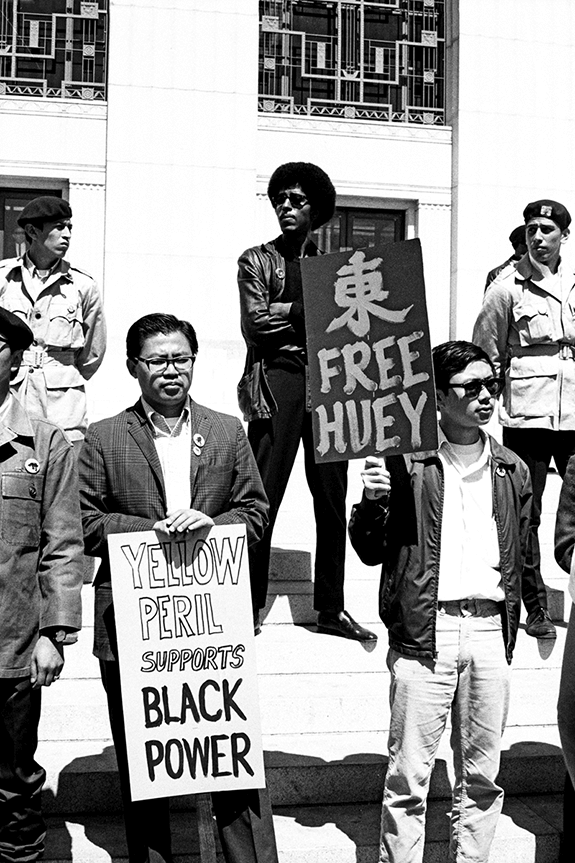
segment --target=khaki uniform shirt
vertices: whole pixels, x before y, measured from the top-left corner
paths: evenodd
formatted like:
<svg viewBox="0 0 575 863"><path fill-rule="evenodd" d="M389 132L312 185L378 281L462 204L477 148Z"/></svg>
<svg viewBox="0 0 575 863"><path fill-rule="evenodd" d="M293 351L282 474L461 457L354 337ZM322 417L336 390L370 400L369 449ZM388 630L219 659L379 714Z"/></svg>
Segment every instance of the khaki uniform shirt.
<svg viewBox="0 0 575 863"><path fill-rule="evenodd" d="M36 417L43 416L65 429L72 441L82 439L87 427L85 383L98 369L103 359L106 346L106 330L101 296L95 281L86 273L64 260L59 261L43 282L34 277L26 265L26 258L0 261L0 305L24 319L34 333L34 341L30 349L24 353L22 366L12 385L29 414Z"/></svg>
<svg viewBox="0 0 575 863"><path fill-rule="evenodd" d="M488 289L474 328L472 341L487 351L499 374L505 375L505 385L500 406L500 421L505 427L542 428L554 430L575 430L575 274L560 264L557 279L536 281L532 279L534 272L529 256L525 255L514 268L505 268Z"/></svg>

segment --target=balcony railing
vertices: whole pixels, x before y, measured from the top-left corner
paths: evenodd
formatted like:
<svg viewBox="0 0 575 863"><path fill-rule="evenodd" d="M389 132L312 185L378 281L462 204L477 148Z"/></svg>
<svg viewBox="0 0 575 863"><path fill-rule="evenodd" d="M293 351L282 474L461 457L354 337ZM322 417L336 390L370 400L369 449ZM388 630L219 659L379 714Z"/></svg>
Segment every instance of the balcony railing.
<svg viewBox="0 0 575 863"><path fill-rule="evenodd" d="M346 119L438 125L444 124L444 0L303 0L260 0L259 111L266 113L337 117Z"/></svg>
<svg viewBox="0 0 575 863"><path fill-rule="evenodd" d="M0 95L37 98L76 99L103 102L106 98L107 36L108 1L104 0L90 2L76 0L0 0Z"/></svg>

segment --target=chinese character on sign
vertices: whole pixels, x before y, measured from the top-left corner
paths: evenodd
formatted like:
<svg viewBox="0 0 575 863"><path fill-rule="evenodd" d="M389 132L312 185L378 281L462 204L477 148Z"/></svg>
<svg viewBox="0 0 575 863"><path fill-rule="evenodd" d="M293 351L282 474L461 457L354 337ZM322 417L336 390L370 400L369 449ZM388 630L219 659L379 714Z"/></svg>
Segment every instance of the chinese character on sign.
<svg viewBox="0 0 575 863"><path fill-rule="evenodd" d="M382 258L374 258L366 263L364 251L357 251L349 258L349 262L337 271L338 278L335 282L335 303L342 308L348 309L340 316L333 319L325 332L331 332L347 325L353 334L359 337L365 336L370 328L370 314L390 323L402 323L413 306L412 305L402 310L390 310L375 304L387 300L390 291L384 291L382 274L377 268L382 262Z"/></svg>

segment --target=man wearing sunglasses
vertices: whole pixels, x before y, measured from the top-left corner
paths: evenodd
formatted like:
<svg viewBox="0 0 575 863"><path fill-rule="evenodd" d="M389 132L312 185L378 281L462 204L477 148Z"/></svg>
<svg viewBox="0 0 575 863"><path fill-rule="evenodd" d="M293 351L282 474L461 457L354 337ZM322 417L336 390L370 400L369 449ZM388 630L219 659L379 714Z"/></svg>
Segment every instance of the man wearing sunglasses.
<svg viewBox="0 0 575 863"><path fill-rule="evenodd" d="M275 522L301 441L303 445L306 477L313 499L316 527L314 608L318 613L318 631L361 641L374 641L376 636L356 622L344 608L344 570L345 566L347 462L315 464L312 432L311 407L308 402L306 341L300 264L301 258L320 253L311 238L312 231L329 221L334 212L336 193L327 173L312 163L291 162L280 166L272 175L268 187L268 196L278 219L281 235L272 241L245 251L240 258L238 275L242 333L248 349L245 372L238 388L240 407L248 424L248 435L270 504L269 524L262 538L254 548L250 560L255 624L259 630L259 612L266 604L271 541Z"/></svg>
<svg viewBox="0 0 575 863"><path fill-rule="evenodd" d="M248 544L260 538L267 521L267 503L257 468L240 421L197 404L189 395L198 345L193 325L167 314L150 314L133 323L127 334L127 370L138 382L141 394L136 404L118 415L90 425L80 456L80 493L86 553L102 559L95 581L94 653L98 657L107 698L112 733L116 751L130 863L148 863L151 856L160 863L173 863L168 799L131 802L107 542L108 534L152 529L178 535L215 524L246 524ZM211 795L225 860L246 863L278 863L270 803L265 789L222 792Z"/></svg>
<svg viewBox="0 0 575 863"><path fill-rule="evenodd" d="M382 809L380 863L421 863L424 849L426 803L431 775L440 739L451 714L451 745L454 756L455 781L452 806L449 860L486 862L503 802L503 791L497 784L502 734L509 704L510 665L519 623L522 572L527 540L532 493L528 469L518 456L483 432L493 413L500 384L486 352L467 341L444 342L432 351L439 415L439 450L381 459L368 457L362 476L365 490L361 502L353 509L349 527L352 544L365 564L382 564L379 613L389 632L390 705L389 754Z"/></svg>
<svg viewBox="0 0 575 863"><path fill-rule="evenodd" d="M542 577L538 530L541 518L542 499L551 457L560 474L564 476L568 460L575 450L575 275L572 268L561 262L561 250L569 235L570 214L561 203L544 199L528 204L524 211L527 252L515 265L505 268L488 288L474 328L473 341L484 348L505 382L499 415L503 430L503 442L523 459L530 471L534 495L528 553L523 581L523 600L528 613L526 630L529 635L540 638L556 638L556 630L548 614L546 588Z"/></svg>

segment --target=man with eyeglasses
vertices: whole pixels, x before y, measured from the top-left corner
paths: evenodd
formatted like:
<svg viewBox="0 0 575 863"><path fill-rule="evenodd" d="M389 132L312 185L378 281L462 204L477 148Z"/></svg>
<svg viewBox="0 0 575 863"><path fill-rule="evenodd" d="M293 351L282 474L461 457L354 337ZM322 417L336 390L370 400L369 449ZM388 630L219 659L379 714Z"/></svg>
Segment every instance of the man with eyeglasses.
<svg viewBox="0 0 575 863"><path fill-rule="evenodd" d="M65 259L72 236L72 210L67 200L49 195L35 198L25 206L17 220L25 233L28 249L22 258L8 259L0 262L0 305L22 318L32 330L34 338L30 348L24 352L20 369L12 384L14 390L32 417L45 417L62 427L72 441L81 442L87 427L87 414L85 382L93 376L103 362L106 346L106 329L101 295L93 278Z"/></svg>
<svg viewBox="0 0 575 863"><path fill-rule="evenodd" d="M272 534L277 516L301 441L303 445L306 477L313 499L316 528L316 548L314 572L314 608L318 613L318 631L361 641L376 641L376 635L358 624L344 608L344 584L346 529L347 462L315 463L307 375L306 341L300 264L302 257L320 254L310 234L330 220L334 212L336 195L333 185L325 172L312 163L290 162L278 167L269 180L268 194L282 234L274 240L246 250L240 258L238 275L242 333L247 346L246 370L238 388L239 403L248 426L248 435L270 504L269 524L262 538L253 549L250 559L255 627L259 632L259 612L266 604Z"/></svg>
<svg viewBox="0 0 575 863"><path fill-rule="evenodd" d="M90 425L80 456L80 495L86 552L102 560L95 581L94 655L99 659L102 679L106 691L112 734L117 754L129 863L148 863L151 851L155 852L154 860L173 863L168 799L131 802L107 542L110 533L152 530L178 535L216 524L246 524L248 544L260 538L267 522L267 501L251 450L239 420L199 405L189 396L198 344L192 324L160 313L143 316L130 327L126 340L128 372L137 380L141 394L136 404L115 416ZM270 803L265 789L222 792L211 795L225 860L231 863L278 863Z"/></svg>
<svg viewBox="0 0 575 863"><path fill-rule="evenodd" d="M524 211L527 252L516 264L503 270L487 290L473 333L473 341L484 348L505 382L499 415L503 430L503 442L523 459L530 471L534 494L528 552L523 579L523 600L527 611L526 632L536 638L556 638L556 629L549 616L546 589L541 573L541 559L538 535L544 489L551 458L563 478L569 458L575 452L575 275L572 268L562 263L561 250L569 235L570 215L565 206L555 201L544 199L529 203Z"/></svg>
<svg viewBox="0 0 575 863"><path fill-rule="evenodd" d="M503 789L497 785L502 735L508 711L511 660L518 630L521 596L521 579L527 540L532 493L528 469L518 456L482 431L491 418L501 386L489 357L482 349L466 341L451 341L432 350L439 415L439 450L381 459L368 457L362 475L364 490L361 502L353 508L349 527L351 542L365 564L381 564L380 615L389 632L388 667L391 675L390 694L389 758L383 798L379 862L384 863L421 863L424 849L426 805L430 780L439 743L450 715L455 777L451 814L449 860L486 862L503 802Z"/></svg>

